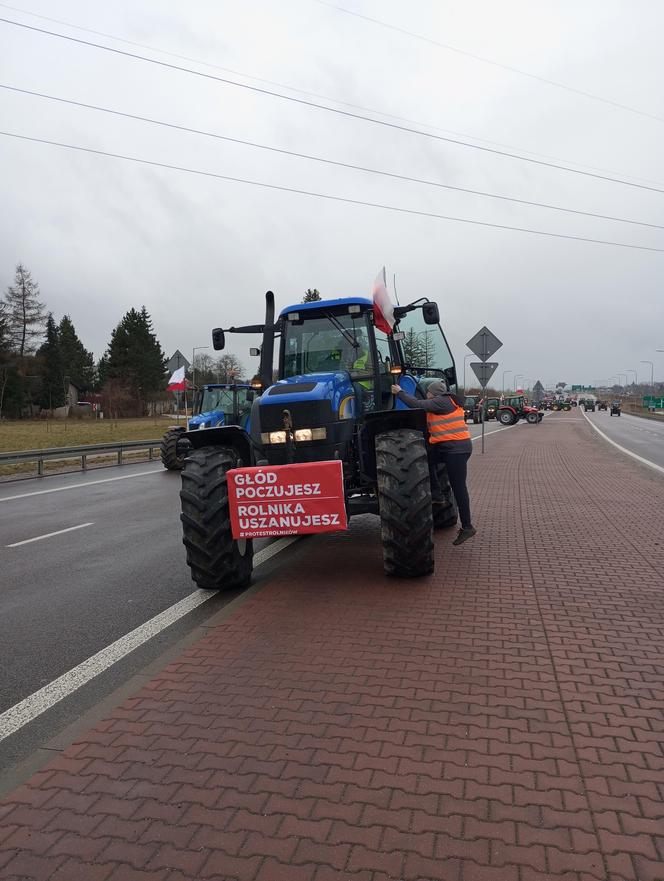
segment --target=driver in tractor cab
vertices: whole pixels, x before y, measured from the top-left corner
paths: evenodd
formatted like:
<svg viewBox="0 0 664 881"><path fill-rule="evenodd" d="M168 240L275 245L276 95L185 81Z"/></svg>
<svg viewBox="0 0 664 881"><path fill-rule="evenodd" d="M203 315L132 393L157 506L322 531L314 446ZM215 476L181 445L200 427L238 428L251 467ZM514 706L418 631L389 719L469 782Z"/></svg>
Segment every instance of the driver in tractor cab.
<svg viewBox="0 0 664 881"><path fill-rule="evenodd" d="M366 339L359 334L356 338L356 347L349 360L352 361L349 367L356 395L358 409L358 413L362 413L373 408L373 399L374 385L373 378L355 379L353 374L371 372L372 367L368 343Z"/></svg>
<svg viewBox="0 0 664 881"><path fill-rule="evenodd" d="M468 491L466 486L467 464L472 452L471 436L464 417L464 410L457 396L449 392L446 383L440 380L435 380L428 385L425 399L416 398L406 393L397 385L392 385L391 392L409 407L426 410L429 435L427 445L432 497L433 504L444 502L437 472L437 464L446 465L449 480L457 505L462 526L452 544L459 545L475 535L477 531L472 524Z"/></svg>

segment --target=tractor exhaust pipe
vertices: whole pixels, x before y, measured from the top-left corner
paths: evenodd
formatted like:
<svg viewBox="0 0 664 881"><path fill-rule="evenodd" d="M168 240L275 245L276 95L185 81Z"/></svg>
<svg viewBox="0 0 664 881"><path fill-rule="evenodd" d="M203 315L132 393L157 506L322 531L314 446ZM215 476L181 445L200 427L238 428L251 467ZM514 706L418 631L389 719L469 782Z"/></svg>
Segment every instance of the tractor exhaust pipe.
<svg viewBox="0 0 664 881"><path fill-rule="evenodd" d="M263 341L261 349L260 370L259 374L262 386L264 390L271 386L273 381L273 367L274 345L275 330L274 319L275 310L274 301L274 295L272 291L268 291L265 295L266 302L265 321L263 333Z"/></svg>

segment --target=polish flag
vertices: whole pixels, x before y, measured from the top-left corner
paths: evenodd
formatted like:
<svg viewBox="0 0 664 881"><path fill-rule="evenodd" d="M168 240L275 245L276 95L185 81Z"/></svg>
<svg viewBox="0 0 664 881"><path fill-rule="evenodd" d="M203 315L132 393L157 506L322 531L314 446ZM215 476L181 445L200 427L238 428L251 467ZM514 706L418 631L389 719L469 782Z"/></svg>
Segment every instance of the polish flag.
<svg viewBox="0 0 664 881"><path fill-rule="evenodd" d="M167 386L167 390L172 391L182 391L186 390L185 367L183 366L173 372L172 376L170 378Z"/></svg>
<svg viewBox="0 0 664 881"><path fill-rule="evenodd" d="M372 293L375 327L387 334L391 333L394 327L395 322L394 313L394 308L390 300L386 285L385 266L373 282Z"/></svg>

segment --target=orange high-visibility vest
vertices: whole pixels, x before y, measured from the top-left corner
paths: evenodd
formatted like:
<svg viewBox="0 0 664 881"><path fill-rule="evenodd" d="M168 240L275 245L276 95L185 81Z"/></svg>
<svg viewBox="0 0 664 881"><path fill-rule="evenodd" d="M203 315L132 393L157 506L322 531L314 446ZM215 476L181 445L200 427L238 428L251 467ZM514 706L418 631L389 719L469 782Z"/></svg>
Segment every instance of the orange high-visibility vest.
<svg viewBox="0 0 664 881"><path fill-rule="evenodd" d="M470 432L465 422L464 415L464 409L457 405L452 413L443 415L427 412L427 419L430 443L438 443L448 441L465 440L471 438Z"/></svg>

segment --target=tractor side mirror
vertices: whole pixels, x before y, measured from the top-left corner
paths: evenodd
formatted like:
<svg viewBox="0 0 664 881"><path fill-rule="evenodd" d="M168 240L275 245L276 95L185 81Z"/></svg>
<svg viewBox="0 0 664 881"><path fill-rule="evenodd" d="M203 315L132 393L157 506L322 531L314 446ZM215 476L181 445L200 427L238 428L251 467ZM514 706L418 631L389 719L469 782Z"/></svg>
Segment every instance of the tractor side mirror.
<svg viewBox="0 0 664 881"><path fill-rule="evenodd" d="M213 348L218 351L224 349L225 345L225 335L223 329L219 328L215 328L212 332L212 336Z"/></svg>
<svg viewBox="0 0 664 881"><path fill-rule="evenodd" d="M261 351L260 348L255 347L251 347L249 351L250 355L251 356L255 357L260 356Z"/></svg>
<svg viewBox="0 0 664 881"><path fill-rule="evenodd" d="M444 372L447 383L450 388L457 385L457 381L456 370L454 366L447 368L442 372Z"/></svg>
<svg viewBox="0 0 664 881"><path fill-rule="evenodd" d="M437 303L432 302L428 302L422 305L422 313L425 324L430 325L434 325L439 324L440 320L439 311Z"/></svg>

